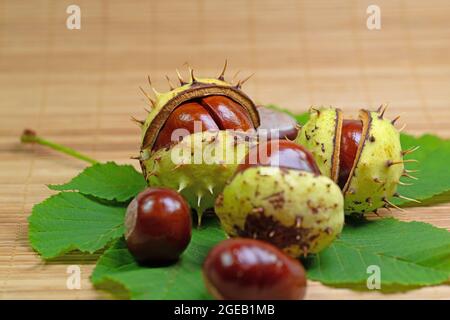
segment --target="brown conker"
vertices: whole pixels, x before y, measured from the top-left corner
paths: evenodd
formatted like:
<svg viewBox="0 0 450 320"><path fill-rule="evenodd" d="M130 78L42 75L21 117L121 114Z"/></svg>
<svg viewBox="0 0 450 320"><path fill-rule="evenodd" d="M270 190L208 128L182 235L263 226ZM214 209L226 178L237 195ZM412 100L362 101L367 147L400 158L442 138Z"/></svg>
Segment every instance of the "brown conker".
<svg viewBox="0 0 450 320"><path fill-rule="evenodd" d="M243 107L236 102L229 98L224 96L215 95L213 96L207 96L201 99L201 105L210 113L220 129L224 130L228 129L246 131L254 128L251 120L249 114L245 111Z"/></svg>
<svg viewBox="0 0 450 320"><path fill-rule="evenodd" d="M161 148L169 146L178 141L172 141L172 133L177 129L186 129L186 133L190 134L194 133L194 122L197 121L201 124L201 131L213 130L236 130L247 131L254 128L249 115L241 105L227 97L219 95L213 95L192 100L177 106L167 119L158 135L152 150L157 150Z"/></svg>
<svg viewBox="0 0 450 320"><path fill-rule="evenodd" d="M210 293L217 299L248 300L280 300L296 300L303 299L306 289L306 282L305 271L299 261L288 256L271 244L258 240L243 238L235 238L222 241L210 251L203 265L203 273L206 285Z"/></svg>
<svg viewBox="0 0 450 320"><path fill-rule="evenodd" d="M245 170L250 167L261 166L278 166L282 168L310 172L320 176L320 171L311 153L304 147L292 141L274 139L276 140L270 140L259 144L251 148L242 162L238 167L236 171L236 174Z"/></svg>
<svg viewBox="0 0 450 320"><path fill-rule="evenodd" d="M192 224L189 206L182 196L172 189L164 188L147 188L135 197L129 205L127 209L125 221L125 238L129 250L138 262L154 264L171 262L177 260L181 254L186 248L190 242Z"/></svg>
<svg viewBox="0 0 450 320"><path fill-rule="evenodd" d="M346 214L362 215L371 212L375 212L380 208L398 208L389 198L396 197L409 201L416 201L398 193L398 186L404 184L400 179L407 176L404 163L416 161L412 159L407 159L403 157L417 149L402 150L400 131L394 126L399 117L391 120L384 118L387 106L382 104L375 112L365 109L359 109L358 117L353 120L346 118L341 109L331 107L311 108L309 119L302 128L298 135L296 142L305 146L312 152L323 175L330 177L334 182L338 183L344 196L344 209Z"/></svg>
<svg viewBox="0 0 450 320"><path fill-rule="evenodd" d="M349 177L351 171L354 165L355 159L359 145L360 144L363 125L361 120L354 120L344 119L342 123L341 140L340 144L339 161L339 172L338 185L342 188L344 187Z"/></svg>
<svg viewBox="0 0 450 320"><path fill-rule="evenodd" d="M154 151L167 146L176 141L172 141L172 133L177 129L186 129L187 133L194 133L194 125L195 121L200 122L202 131L213 130L219 130L219 128L211 115L203 106L196 102L186 102L177 107L171 114L163 127L159 133L154 145Z"/></svg>

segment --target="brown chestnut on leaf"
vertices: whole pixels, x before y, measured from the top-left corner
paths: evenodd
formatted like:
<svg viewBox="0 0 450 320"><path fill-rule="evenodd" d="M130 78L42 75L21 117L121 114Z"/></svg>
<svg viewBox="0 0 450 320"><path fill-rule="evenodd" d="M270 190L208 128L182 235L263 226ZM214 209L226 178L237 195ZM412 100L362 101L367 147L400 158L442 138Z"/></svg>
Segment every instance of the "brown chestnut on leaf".
<svg viewBox="0 0 450 320"><path fill-rule="evenodd" d="M172 189L164 188L148 188L135 197L129 205L127 209L125 221L125 237L129 251L139 263L152 264L167 263L176 261L189 244L191 237L191 230L192 226L190 210L188 205L182 196Z"/></svg>
<svg viewBox="0 0 450 320"><path fill-rule="evenodd" d="M258 240L243 238L235 238L222 241L210 251L203 265L203 274L206 286L210 293L217 299L248 300L274 300L287 299L294 300L303 299L306 289L306 279L304 269L298 260L293 259L271 244Z"/></svg>

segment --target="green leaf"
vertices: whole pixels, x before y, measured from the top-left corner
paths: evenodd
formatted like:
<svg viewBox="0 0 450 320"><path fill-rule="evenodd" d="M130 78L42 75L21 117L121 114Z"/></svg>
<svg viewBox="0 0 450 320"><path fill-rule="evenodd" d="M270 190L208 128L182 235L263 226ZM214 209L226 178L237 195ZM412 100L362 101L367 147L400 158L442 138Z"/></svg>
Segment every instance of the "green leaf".
<svg viewBox="0 0 450 320"><path fill-rule="evenodd" d="M355 224L347 224L339 239L335 240L331 246L315 256L309 261L308 278L330 285L339 286L357 285L363 289L370 274L367 268L371 265L379 266L381 273L381 287L388 290L394 290L400 288L439 284L448 281L450 276L450 234L447 230L437 228L429 224L418 222L403 222L390 218Z"/></svg>
<svg viewBox="0 0 450 320"><path fill-rule="evenodd" d="M431 198L436 195L441 194L450 190L450 172L449 168L450 150L450 140L445 140L430 134L424 135L420 137L416 137L406 134L401 134L401 141L403 150L407 150L416 146L420 146L420 148L411 154L405 156L405 159L415 159L419 161L418 163L407 163L405 168L416 170L420 170L416 173L409 173L413 176L417 176L418 180L414 180L407 177L402 178L402 182L413 183L413 185L407 186L400 185L398 189L398 193L407 197L419 200L423 200ZM410 201L401 199L396 199L396 204L403 204ZM448 196L444 201L449 200Z"/></svg>
<svg viewBox="0 0 450 320"><path fill-rule="evenodd" d="M123 235L124 231L123 222L126 209L122 207L110 206L98 202L91 198L75 192L65 192L52 196L39 204L33 206L32 215L28 218L29 224L29 239L32 246L45 259L53 258L69 251L78 249L83 252L87 252L92 253L102 248L113 240Z"/></svg>
<svg viewBox="0 0 450 320"><path fill-rule="evenodd" d="M209 298L203 282L201 270L202 264L210 248L225 238L224 233L216 220L205 223L200 229L193 229L192 238L189 246L177 263L168 267L146 267L138 265L127 249L124 239L119 240L101 256L92 275L91 280L96 287L110 291L116 294L121 294L133 299L205 299ZM121 292L116 291L120 288Z"/></svg>
<svg viewBox="0 0 450 320"><path fill-rule="evenodd" d="M380 266L382 290L409 289L419 286L439 284L448 281L450 274L450 233L446 231L421 222L401 222L391 218L374 221L347 225L342 234L330 247L307 261L308 277L328 285L344 287L363 288L370 274L366 271L369 265ZM205 289L201 273L201 267L205 257L212 246L225 238L224 234L215 220L201 228L194 230L191 244L177 264L167 267L145 267L137 264L127 249L123 238L118 240L115 245L106 251L99 260L91 278L96 287L124 297L135 299L205 299L209 297Z"/></svg>
<svg viewBox="0 0 450 320"><path fill-rule="evenodd" d="M100 198L110 200L125 201L132 198L146 187L146 182L142 174L138 172L130 165L119 165L113 162L95 164L87 168L69 182L62 185L50 185L49 189L60 191L78 191L83 194L90 195Z"/></svg>

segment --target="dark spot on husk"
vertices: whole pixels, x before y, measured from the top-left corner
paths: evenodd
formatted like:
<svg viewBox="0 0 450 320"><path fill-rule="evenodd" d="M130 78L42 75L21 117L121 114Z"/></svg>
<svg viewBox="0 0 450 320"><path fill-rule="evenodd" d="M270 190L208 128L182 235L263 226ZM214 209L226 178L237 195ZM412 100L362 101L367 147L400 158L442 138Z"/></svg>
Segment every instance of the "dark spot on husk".
<svg viewBox="0 0 450 320"><path fill-rule="evenodd" d="M260 193L259 186L259 184L257 184L256 189L254 195L255 197L259 197Z"/></svg>
<svg viewBox="0 0 450 320"><path fill-rule="evenodd" d="M273 194L265 198L264 199L264 200L268 200L271 205L272 205L274 209L282 209L284 206L285 200L284 195L284 191L282 191Z"/></svg>
<svg viewBox="0 0 450 320"><path fill-rule="evenodd" d="M215 205L218 207L222 207L223 205L223 201L224 197L222 193L217 196Z"/></svg>
<svg viewBox="0 0 450 320"><path fill-rule="evenodd" d="M305 132L305 138L308 140L310 140L311 136L308 135L306 131Z"/></svg>
<svg viewBox="0 0 450 320"><path fill-rule="evenodd" d="M285 248L293 245L297 245L301 248L309 249L311 240L311 237L315 239L321 235L318 233L313 233L312 229L301 227L301 220L295 221L293 225L289 226L284 225L280 222L275 220L272 216L267 216L263 213L255 214L251 213L247 215L243 229L235 225L234 227L238 236L242 237L253 238L269 242L281 248Z"/></svg>
<svg viewBox="0 0 450 320"><path fill-rule="evenodd" d="M309 241L313 242L314 241L319 238L320 234L316 233L317 234L311 234L313 235L309 236Z"/></svg>
<svg viewBox="0 0 450 320"><path fill-rule="evenodd" d="M310 209L313 214L317 214L319 211L319 207L313 205L310 199L309 201L308 199L307 204L308 208Z"/></svg>

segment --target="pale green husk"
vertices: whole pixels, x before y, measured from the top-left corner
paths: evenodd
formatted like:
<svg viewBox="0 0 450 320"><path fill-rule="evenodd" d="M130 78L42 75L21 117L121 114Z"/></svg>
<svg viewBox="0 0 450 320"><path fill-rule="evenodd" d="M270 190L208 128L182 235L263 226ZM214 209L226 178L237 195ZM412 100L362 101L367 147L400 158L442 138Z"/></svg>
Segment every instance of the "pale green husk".
<svg viewBox="0 0 450 320"><path fill-rule="evenodd" d="M143 162L148 183L152 186L163 186L178 190L188 202L192 208L196 210L200 219L205 209L212 208L217 195L222 191L226 182L233 174L238 164L247 153L250 143L244 139L226 131L209 132L205 131L185 136L182 141L168 149L161 149L151 154L149 158Z"/></svg>
<svg viewBox="0 0 450 320"><path fill-rule="evenodd" d="M338 186L330 178L323 176L317 176L307 172L266 166L249 168L237 174L225 188L216 203L215 210L225 231L231 236L238 236L245 232L249 216L263 217L264 221L271 217L280 225L273 229L269 224L262 226L258 232L249 236L272 242L294 257L311 253L316 253L328 246L341 231L344 223L343 196ZM284 232L283 237L292 237L285 242L278 242L277 227L286 227L295 233L295 229L302 235L297 239L295 235L290 236L288 232Z"/></svg>
<svg viewBox="0 0 450 320"><path fill-rule="evenodd" d="M362 109L360 112L359 117L363 123L363 130L360 144L352 171L346 184L343 188L345 202L344 207L346 214L362 214L374 211L378 208L390 205L389 198L395 195L400 178L404 171L403 158L399 133L390 120L384 118L377 112L372 112ZM339 162L340 138L342 126L340 110L333 108L312 109L309 120L299 132L296 142L305 146L311 151L322 173L337 182L339 175Z"/></svg>
<svg viewBox="0 0 450 320"><path fill-rule="evenodd" d="M340 132L338 129L342 120L340 117L340 110L330 107L325 107L317 109L311 109L310 114L310 120L300 129L295 142L306 147L314 156L317 164L321 173L337 181L337 176L336 163L338 166L339 150L336 146L335 141L340 139Z"/></svg>
<svg viewBox="0 0 450 320"><path fill-rule="evenodd" d="M364 143L357 163L344 190L345 194L345 209L347 213L361 213L370 212L386 204L386 200L393 196L396 192L399 180L404 171L403 158L400 140L400 136L398 130L386 119L379 118L378 113L361 110L362 116L367 117L369 121L368 129ZM392 165L388 164L396 163Z"/></svg>

